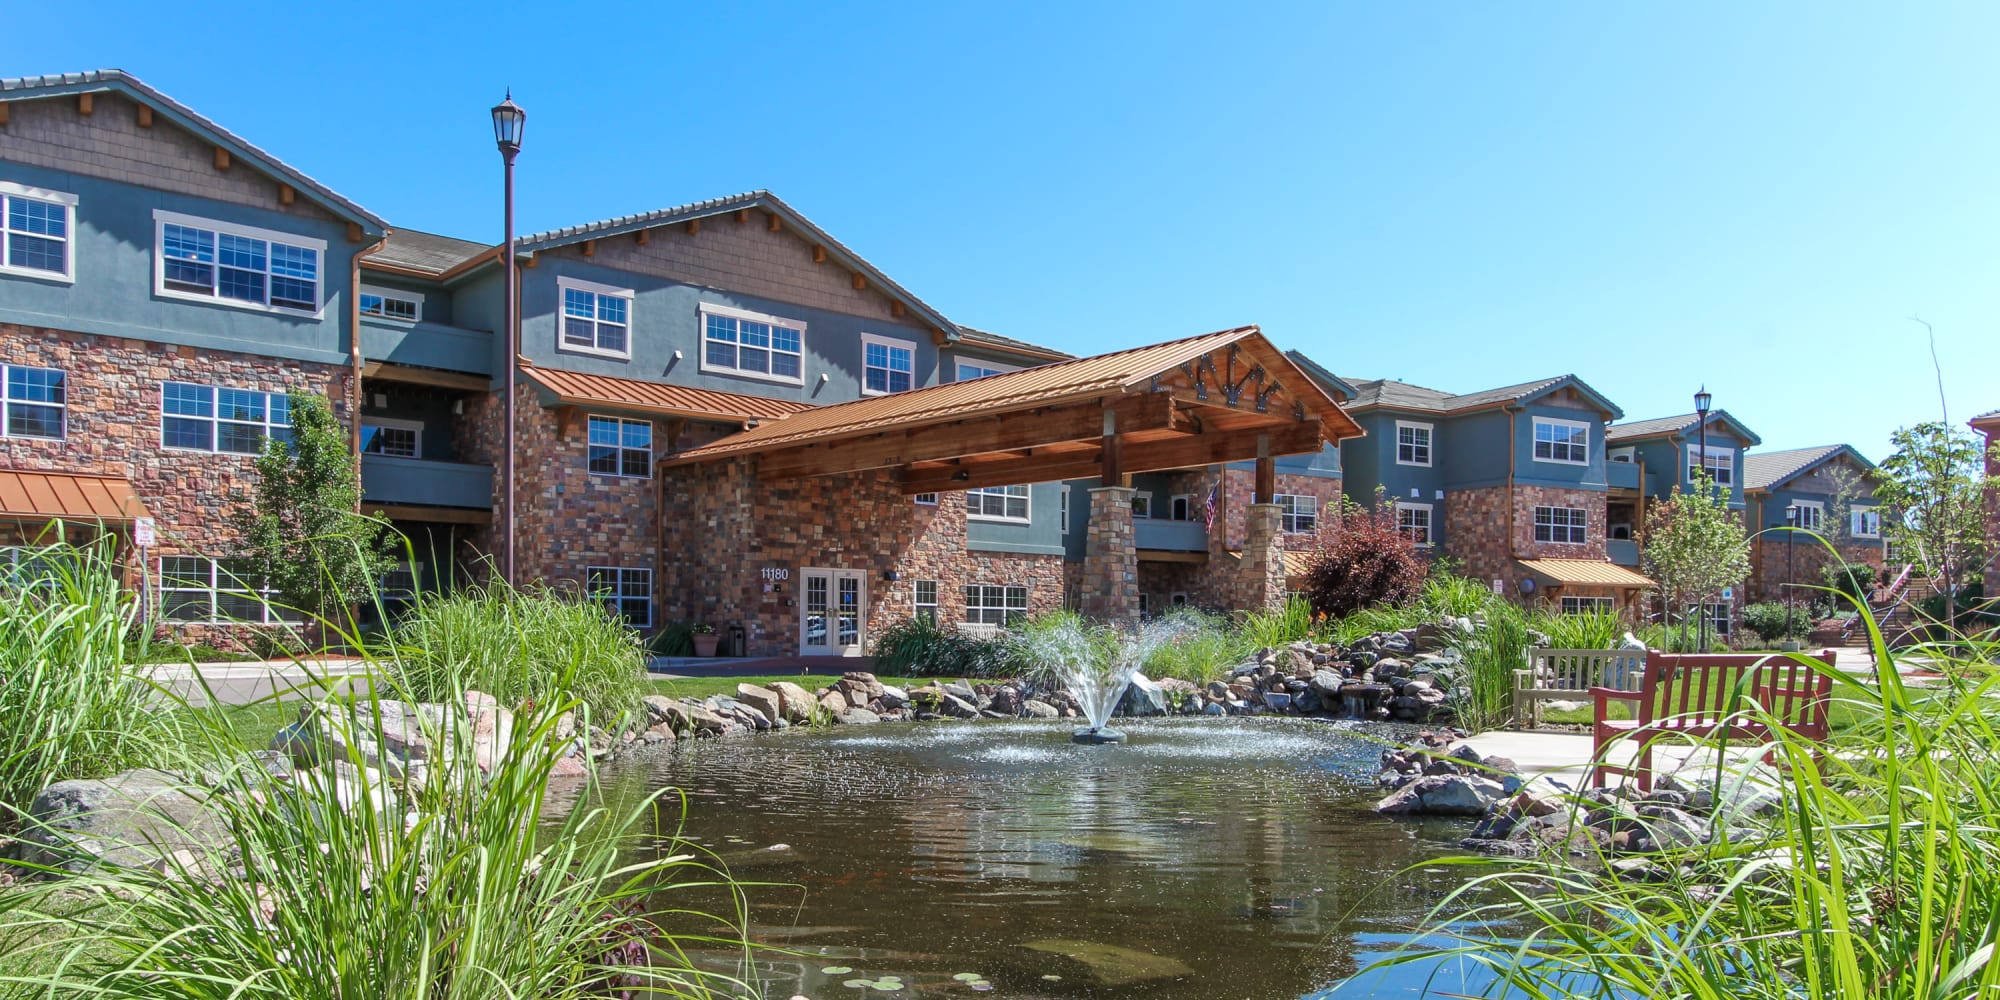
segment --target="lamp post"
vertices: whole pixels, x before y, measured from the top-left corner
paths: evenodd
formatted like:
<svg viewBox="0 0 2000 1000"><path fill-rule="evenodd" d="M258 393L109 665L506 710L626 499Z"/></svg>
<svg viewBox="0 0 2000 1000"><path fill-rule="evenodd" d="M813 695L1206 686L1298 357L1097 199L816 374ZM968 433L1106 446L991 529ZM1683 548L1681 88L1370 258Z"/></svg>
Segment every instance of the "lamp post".
<svg viewBox="0 0 2000 1000"><path fill-rule="evenodd" d="M1786 592L1787 626L1785 639L1794 638L1793 625L1793 612L1796 593L1794 554L1795 531L1787 531L1787 571ZM1798 527L1800 512L1799 505L1795 502L1786 506L1785 513L1787 526L1794 529Z"/></svg>
<svg viewBox="0 0 2000 1000"><path fill-rule="evenodd" d="M1704 384L1694 396L1698 428L1698 446L1696 460L1693 464L1698 473L1706 474L1706 429L1707 419L1712 403L1712 395L1706 389ZM1709 623L1706 611L1706 594L1699 610L1698 633L1699 652L1707 652L1706 635ZM1699 484L1700 480L1696 477L1693 484Z"/></svg>
<svg viewBox="0 0 2000 1000"><path fill-rule="evenodd" d="M510 89L503 102L491 110L495 139L504 162L504 240L503 263L504 326L503 381L503 451L501 472L504 485L502 539L502 577L511 586L515 581L516 558L515 455L515 389L519 326L514 220L514 162L520 148L526 113L512 101Z"/></svg>

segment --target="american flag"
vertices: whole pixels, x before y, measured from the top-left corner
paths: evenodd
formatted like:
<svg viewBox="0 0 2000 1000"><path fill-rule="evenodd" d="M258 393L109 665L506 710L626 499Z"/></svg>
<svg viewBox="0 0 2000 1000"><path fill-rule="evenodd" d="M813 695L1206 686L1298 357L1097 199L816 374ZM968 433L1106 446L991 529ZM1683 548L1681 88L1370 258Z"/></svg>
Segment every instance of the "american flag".
<svg viewBox="0 0 2000 1000"><path fill-rule="evenodd" d="M1211 487L1204 504L1205 530L1212 532L1217 509L1217 494L1218 484Z"/></svg>

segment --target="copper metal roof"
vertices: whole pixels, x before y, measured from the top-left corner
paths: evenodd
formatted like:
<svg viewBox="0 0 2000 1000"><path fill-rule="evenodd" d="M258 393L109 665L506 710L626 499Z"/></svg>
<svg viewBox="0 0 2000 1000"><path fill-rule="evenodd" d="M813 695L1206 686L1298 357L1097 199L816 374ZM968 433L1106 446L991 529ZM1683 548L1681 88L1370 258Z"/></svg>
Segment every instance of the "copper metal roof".
<svg viewBox="0 0 2000 1000"><path fill-rule="evenodd" d="M1578 559L1518 559L1520 565L1532 573L1560 584L1625 587L1651 587L1655 585L1653 580L1631 569L1608 562Z"/></svg>
<svg viewBox="0 0 2000 1000"><path fill-rule="evenodd" d="M975 379L868 398L805 411L679 454L676 461L700 461L736 454L760 452L807 442L826 442L916 423L956 419L972 415L990 416L1081 400L1145 386L1155 376L1246 338L1262 336L1258 327L1252 325L1155 345ZM1291 389L1319 395L1325 403L1325 417L1349 425L1351 437L1361 434L1318 385L1294 367L1292 372L1273 372Z"/></svg>
<svg viewBox="0 0 2000 1000"><path fill-rule="evenodd" d="M568 404L596 404L666 415L735 421L780 420L797 413L814 409L811 404L777 399L524 365L521 372Z"/></svg>
<svg viewBox="0 0 2000 1000"><path fill-rule="evenodd" d="M149 515L127 479L116 477L65 473L0 470L0 519L19 520L127 521Z"/></svg>

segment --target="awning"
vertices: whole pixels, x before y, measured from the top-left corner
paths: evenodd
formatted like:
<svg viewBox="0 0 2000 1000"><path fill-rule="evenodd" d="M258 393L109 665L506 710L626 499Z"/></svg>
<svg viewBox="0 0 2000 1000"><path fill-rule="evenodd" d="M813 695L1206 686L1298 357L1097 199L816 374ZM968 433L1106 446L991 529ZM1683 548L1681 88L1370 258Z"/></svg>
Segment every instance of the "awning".
<svg viewBox="0 0 2000 1000"><path fill-rule="evenodd" d="M0 470L0 520L42 522L58 519L81 522L126 522L149 515L129 481L120 477L32 471Z"/></svg>
<svg viewBox="0 0 2000 1000"><path fill-rule="evenodd" d="M1548 584L1563 586L1589 586L1631 588L1649 588L1655 586L1654 581L1640 573L1609 562L1577 559L1526 559L1517 561L1522 568Z"/></svg>
<svg viewBox="0 0 2000 1000"><path fill-rule="evenodd" d="M773 421L816 408L812 404L711 390L523 365L520 370L529 380L551 393L559 405L599 406L634 413L728 422Z"/></svg>

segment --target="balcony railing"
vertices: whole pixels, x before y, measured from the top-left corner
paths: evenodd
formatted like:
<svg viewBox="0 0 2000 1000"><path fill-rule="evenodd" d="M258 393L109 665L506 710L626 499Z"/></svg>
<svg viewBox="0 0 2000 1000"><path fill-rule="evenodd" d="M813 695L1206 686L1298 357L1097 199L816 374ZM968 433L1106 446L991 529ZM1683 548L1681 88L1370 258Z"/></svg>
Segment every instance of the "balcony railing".
<svg viewBox="0 0 2000 1000"><path fill-rule="evenodd" d="M1208 543L1205 525L1200 521L1180 521L1140 518L1134 520L1135 548L1143 550L1186 551L1207 551Z"/></svg>
<svg viewBox="0 0 2000 1000"><path fill-rule="evenodd" d="M1608 539L1607 544L1607 553L1611 562L1621 566L1636 568L1640 565L1639 549L1636 541L1629 539Z"/></svg>
<svg viewBox="0 0 2000 1000"><path fill-rule="evenodd" d="M363 454L361 463L363 499L371 503L432 506L490 510L493 506L494 469L489 466Z"/></svg>
<svg viewBox="0 0 2000 1000"><path fill-rule="evenodd" d="M493 339L490 333L436 324L385 322L364 317L361 323L362 350L366 360L491 376L493 368Z"/></svg>
<svg viewBox="0 0 2000 1000"><path fill-rule="evenodd" d="M1606 462L1608 486L1613 489L1625 489L1638 490L1640 486L1640 472L1641 468L1638 464L1629 462Z"/></svg>

